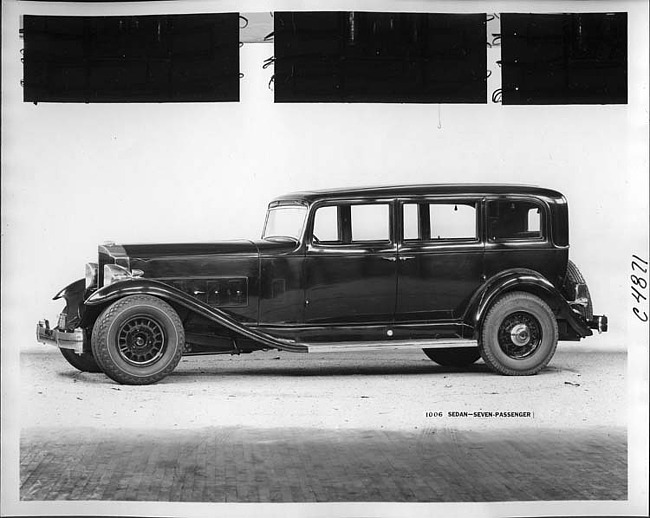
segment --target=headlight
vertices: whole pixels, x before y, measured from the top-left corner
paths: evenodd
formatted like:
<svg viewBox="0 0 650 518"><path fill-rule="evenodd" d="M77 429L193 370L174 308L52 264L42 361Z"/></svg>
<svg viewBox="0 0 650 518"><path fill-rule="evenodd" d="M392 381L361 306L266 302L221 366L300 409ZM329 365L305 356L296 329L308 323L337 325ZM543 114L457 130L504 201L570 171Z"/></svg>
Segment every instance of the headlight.
<svg viewBox="0 0 650 518"><path fill-rule="evenodd" d="M108 264L104 266L104 286L107 286L119 281L128 279L132 278L131 272L124 267L113 264Z"/></svg>
<svg viewBox="0 0 650 518"><path fill-rule="evenodd" d="M142 270L136 269L130 270L124 267L114 264L108 264L104 266L104 286L107 286L119 281L141 277L145 274Z"/></svg>
<svg viewBox="0 0 650 518"><path fill-rule="evenodd" d="M87 263L85 266L85 285L86 289L92 288L97 285L98 263Z"/></svg>

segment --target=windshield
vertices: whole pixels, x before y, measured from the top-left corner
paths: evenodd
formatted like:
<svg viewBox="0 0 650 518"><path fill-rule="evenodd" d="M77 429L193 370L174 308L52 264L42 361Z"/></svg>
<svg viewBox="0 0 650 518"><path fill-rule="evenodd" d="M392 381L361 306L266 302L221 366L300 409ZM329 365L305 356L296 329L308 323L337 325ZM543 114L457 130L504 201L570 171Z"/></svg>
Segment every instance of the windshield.
<svg viewBox="0 0 650 518"><path fill-rule="evenodd" d="M262 237L262 239L279 238L290 238L299 241L301 236L307 211L307 207L300 205L285 205L271 208L268 210L267 217Z"/></svg>

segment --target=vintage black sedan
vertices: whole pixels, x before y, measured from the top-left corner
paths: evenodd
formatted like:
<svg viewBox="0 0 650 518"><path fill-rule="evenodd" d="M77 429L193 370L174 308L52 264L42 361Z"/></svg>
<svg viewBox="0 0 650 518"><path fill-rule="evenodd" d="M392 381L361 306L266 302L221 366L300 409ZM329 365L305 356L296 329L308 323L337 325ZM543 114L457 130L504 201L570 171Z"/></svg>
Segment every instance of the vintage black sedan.
<svg viewBox="0 0 650 518"><path fill-rule="evenodd" d="M37 325L38 341L58 346L68 362L81 371L102 372L121 384L146 384L156 382L172 372L183 355L230 353L235 354L274 349L299 353L418 348L434 361L445 366L464 367L481 358L493 371L507 375L532 375L544 368L554 355L558 340L577 340L607 330L607 317L593 315L591 298L584 279L569 258L568 208L565 198L554 190L528 186L455 184L381 187L302 192L282 196L270 202L261 239L193 244L100 245L97 263L87 264L85 278L68 285L54 297L67 301L54 329L44 320Z"/></svg>

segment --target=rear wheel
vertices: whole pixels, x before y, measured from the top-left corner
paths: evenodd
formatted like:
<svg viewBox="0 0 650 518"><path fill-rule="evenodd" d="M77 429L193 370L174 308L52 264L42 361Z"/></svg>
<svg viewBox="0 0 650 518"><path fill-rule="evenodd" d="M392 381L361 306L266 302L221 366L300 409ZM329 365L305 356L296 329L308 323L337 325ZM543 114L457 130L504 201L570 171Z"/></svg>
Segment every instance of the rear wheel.
<svg viewBox="0 0 650 518"><path fill-rule="evenodd" d="M95 360L94 355L90 352L86 352L79 354L70 349L61 348L60 350L63 356L71 366L82 372L95 373L103 372Z"/></svg>
<svg viewBox="0 0 650 518"><path fill-rule="evenodd" d="M95 323L92 336L92 350L98 364L108 376L119 383L136 385L149 384L159 381L172 372L180 360L184 343L184 331L182 323L177 313L169 304L155 297L142 295L136 295L120 299L104 310Z"/></svg>
<svg viewBox="0 0 650 518"><path fill-rule="evenodd" d="M433 348L423 349L423 351L431 360L440 365L452 367L464 367L474 363L481 357L478 348Z"/></svg>
<svg viewBox="0 0 650 518"><path fill-rule="evenodd" d="M480 353L486 364L496 372L506 375L533 375L546 366L554 354L557 346L558 332L555 316L549 306L541 298L525 292L514 292L505 295L498 300L489 311L484 322L479 343Z"/></svg>

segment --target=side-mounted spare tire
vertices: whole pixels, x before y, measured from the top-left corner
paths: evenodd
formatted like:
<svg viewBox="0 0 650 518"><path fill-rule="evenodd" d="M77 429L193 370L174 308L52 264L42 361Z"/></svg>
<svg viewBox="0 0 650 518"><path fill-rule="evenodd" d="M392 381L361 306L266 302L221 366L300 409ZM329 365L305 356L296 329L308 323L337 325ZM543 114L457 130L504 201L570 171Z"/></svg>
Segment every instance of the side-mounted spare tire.
<svg viewBox="0 0 650 518"><path fill-rule="evenodd" d="M492 370L505 375L529 375L536 374L548 364L555 352L558 340L558 330L556 318L549 306L541 298L526 292L512 292L504 295L493 304L484 320L479 339L479 351L484 361Z"/></svg>
<svg viewBox="0 0 650 518"><path fill-rule="evenodd" d="M474 363L481 357L478 348L473 347L469 348L459 347L454 348L427 348L422 351L433 361L441 366L456 367L464 367Z"/></svg>
<svg viewBox="0 0 650 518"><path fill-rule="evenodd" d="M578 283L584 285L584 293L582 294L587 300L586 306L577 306L578 310L587 321L591 321L593 318L593 306L591 296L585 280L577 266L569 259L567 266L567 271L564 286L564 293L568 300L572 300L575 295L575 287Z"/></svg>
<svg viewBox="0 0 650 518"><path fill-rule="evenodd" d="M170 374L180 361L185 340L183 325L176 311L164 301L156 297L145 295L133 295L121 299L106 308L100 315L94 325L91 342L93 354L100 367L110 378L122 384L139 385L155 383Z"/></svg>

